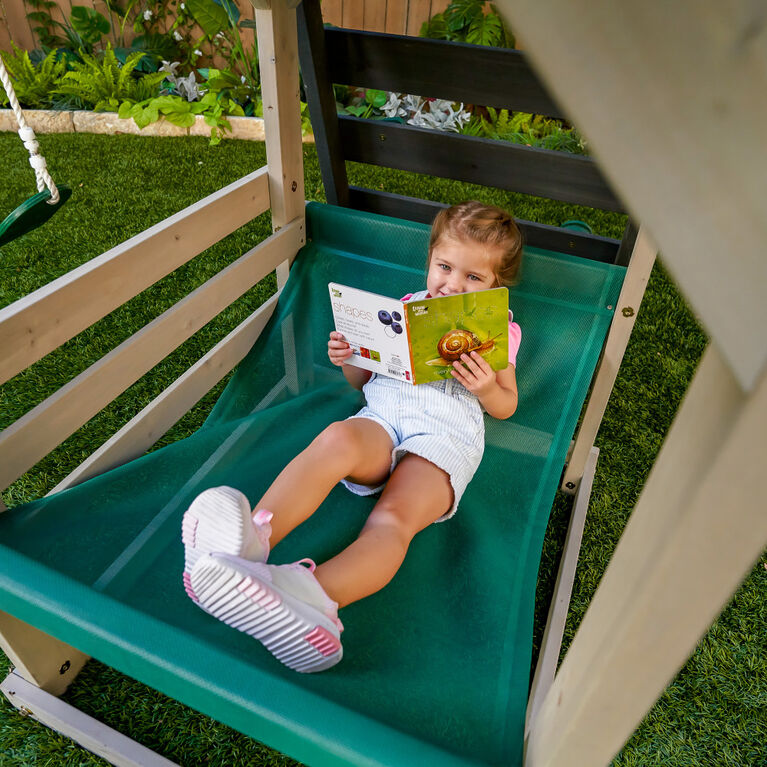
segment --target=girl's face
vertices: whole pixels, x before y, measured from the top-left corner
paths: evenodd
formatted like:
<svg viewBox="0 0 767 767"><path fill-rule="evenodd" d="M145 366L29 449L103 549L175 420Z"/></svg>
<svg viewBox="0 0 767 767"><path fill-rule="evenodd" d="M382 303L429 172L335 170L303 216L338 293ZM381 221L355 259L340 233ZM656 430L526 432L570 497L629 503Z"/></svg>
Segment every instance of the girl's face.
<svg viewBox="0 0 767 767"><path fill-rule="evenodd" d="M444 233L439 239L432 249L426 280L428 293L433 297L443 296L489 289L497 286L496 270L502 254L498 248L468 240L458 240Z"/></svg>

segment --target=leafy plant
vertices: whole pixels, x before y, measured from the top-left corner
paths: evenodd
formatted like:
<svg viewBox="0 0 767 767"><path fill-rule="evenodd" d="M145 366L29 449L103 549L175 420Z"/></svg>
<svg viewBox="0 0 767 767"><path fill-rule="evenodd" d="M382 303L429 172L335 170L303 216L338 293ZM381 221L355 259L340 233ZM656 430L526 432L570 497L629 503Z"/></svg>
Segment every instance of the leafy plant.
<svg viewBox="0 0 767 767"><path fill-rule="evenodd" d="M565 125L561 121L529 113L519 112L514 113L504 109L497 110L488 106L485 110L487 114L474 115L468 124L463 127L462 134L508 141L529 146L581 154L587 153L585 143L574 128Z"/></svg>
<svg viewBox="0 0 767 767"><path fill-rule="evenodd" d="M78 34L84 43L91 46L100 41L102 37L111 31L111 25L107 18L94 9L83 6L72 6L70 18L70 23L72 27Z"/></svg>
<svg viewBox="0 0 767 767"><path fill-rule="evenodd" d="M52 92L67 70L67 63L66 59L57 55L57 51L51 51L36 65L31 61L29 53L12 43L13 53L0 53L14 85L14 89L21 105L28 108L46 108L52 104ZM5 105L10 102L4 90L0 87L0 104Z"/></svg>
<svg viewBox="0 0 767 767"><path fill-rule="evenodd" d="M138 101L126 100L119 107L118 116L124 119L132 118L140 130L163 117L173 124L185 128L191 128L195 123L197 115L203 115L205 122L211 129L211 146L219 143L225 131L231 131L231 124L226 117L230 115L244 115L242 107L235 102L225 98L219 99L213 92L207 92L199 102L190 102L178 95L165 95Z"/></svg>
<svg viewBox="0 0 767 767"><path fill-rule="evenodd" d="M512 32L504 23L494 6L482 0L452 0L444 11L433 16L421 26L420 36L435 39L441 39L489 46L511 48L516 45Z"/></svg>
<svg viewBox="0 0 767 767"><path fill-rule="evenodd" d="M144 75L139 79L131 75L145 53L135 52L129 55L124 65L119 62L111 46L108 43L102 61L90 54L82 53L83 61L74 63L72 70L65 74L54 92L77 97L96 111L116 110L124 99L131 99L137 101L144 100L158 94L160 84L165 78L165 72Z"/></svg>

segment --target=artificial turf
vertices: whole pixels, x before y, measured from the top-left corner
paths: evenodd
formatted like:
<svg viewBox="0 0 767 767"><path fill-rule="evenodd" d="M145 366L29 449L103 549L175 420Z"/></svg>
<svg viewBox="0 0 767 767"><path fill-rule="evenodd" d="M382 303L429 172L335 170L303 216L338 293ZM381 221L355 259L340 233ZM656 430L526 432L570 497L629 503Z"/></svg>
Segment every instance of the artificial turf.
<svg viewBox="0 0 767 767"><path fill-rule="evenodd" d="M206 140L67 134L40 138L53 178L74 187L73 198L48 224L0 250L0 307L8 304L230 182L266 163L263 143L226 141L212 149ZM655 267L598 439L601 450L565 634L565 648L572 638L602 575L704 348L706 337L660 264ZM767 765L767 559L763 556L678 676L617 757L615 765ZM281 765L295 762L113 670L91 660L64 697L81 709L180 764ZM0 429L9 424L269 233L270 217L266 213L182 267L0 387ZM5 492L3 498L9 507L43 495L275 290L272 276L260 283L141 379ZM454 182L350 164L352 183L450 203L475 198L501 205L520 217L554 225L573 217L588 221L598 234L620 238L626 220L621 216ZM0 765L88 765L105 764L68 740L21 716L3 698L0 702ZM1 134L0 218L36 191L26 152L15 134ZM539 578L535 638L539 643L565 532L570 499L556 498L546 539ZM201 424L226 381L216 387L155 446L186 437ZM306 199L324 200L315 150L310 145L304 148ZM8 663L0 653L0 674L4 674Z"/></svg>

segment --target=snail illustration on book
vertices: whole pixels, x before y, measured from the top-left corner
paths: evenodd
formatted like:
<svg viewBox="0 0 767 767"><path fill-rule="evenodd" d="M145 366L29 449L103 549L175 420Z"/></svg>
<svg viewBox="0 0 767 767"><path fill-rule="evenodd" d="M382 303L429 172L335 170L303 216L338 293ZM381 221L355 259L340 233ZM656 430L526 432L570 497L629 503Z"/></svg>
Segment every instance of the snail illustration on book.
<svg viewBox="0 0 767 767"><path fill-rule="evenodd" d="M424 363L433 366L452 366L453 362L459 360L462 354L467 354L475 351L482 355L493 350L495 344L495 340L500 334L481 342L476 334L463 329L453 329L442 336L437 345L437 351L440 356Z"/></svg>

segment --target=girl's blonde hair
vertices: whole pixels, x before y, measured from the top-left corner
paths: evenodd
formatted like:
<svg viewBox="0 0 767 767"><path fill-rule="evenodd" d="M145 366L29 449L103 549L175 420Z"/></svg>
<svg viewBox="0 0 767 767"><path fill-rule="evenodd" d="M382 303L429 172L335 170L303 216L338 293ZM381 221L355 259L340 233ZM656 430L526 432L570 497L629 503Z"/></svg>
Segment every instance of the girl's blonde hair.
<svg viewBox="0 0 767 767"><path fill-rule="evenodd" d="M443 235L448 235L458 240L468 240L497 247L501 253L500 263L495 268L496 281L499 286L513 284L517 281L521 264L522 248L522 233L510 215L500 208L475 201L467 201L442 210L437 215L433 223L430 237L428 262L430 263L433 249Z"/></svg>

